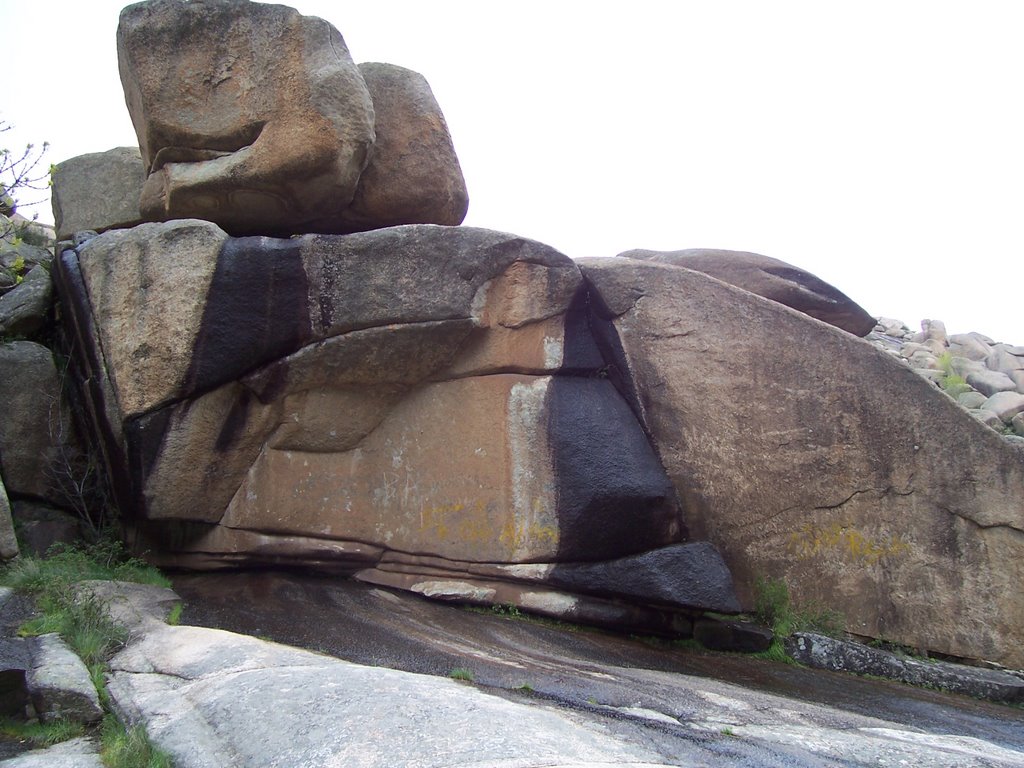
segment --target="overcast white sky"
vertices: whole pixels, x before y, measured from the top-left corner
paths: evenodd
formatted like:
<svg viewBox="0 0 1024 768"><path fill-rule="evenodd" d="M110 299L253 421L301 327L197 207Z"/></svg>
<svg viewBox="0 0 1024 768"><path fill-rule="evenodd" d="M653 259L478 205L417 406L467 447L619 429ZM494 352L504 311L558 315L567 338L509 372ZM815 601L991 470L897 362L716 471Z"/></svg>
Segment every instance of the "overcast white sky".
<svg viewBox="0 0 1024 768"><path fill-rule="evenodd" d="M430 82L447 118L472 198L466 224L510 231L549 243L571 256L612 255L630 248L672 249L710 247L757 251L808 269L844 291L873 314L900 317L914 328L922 317L943 318L951 332L977 330L1009 343L1024 344L1024 3L928 0L767 2L572 2L388 1L336 2L301 0L291 5L329 20L342 32L356 61L387 61L421 71ZM114 38L121 1L0 0L0 29L5 30L5 78L0 90L0 117L17 127L2 138L6 147L48 140L50 161L137 143L120 91Z"/></svg>

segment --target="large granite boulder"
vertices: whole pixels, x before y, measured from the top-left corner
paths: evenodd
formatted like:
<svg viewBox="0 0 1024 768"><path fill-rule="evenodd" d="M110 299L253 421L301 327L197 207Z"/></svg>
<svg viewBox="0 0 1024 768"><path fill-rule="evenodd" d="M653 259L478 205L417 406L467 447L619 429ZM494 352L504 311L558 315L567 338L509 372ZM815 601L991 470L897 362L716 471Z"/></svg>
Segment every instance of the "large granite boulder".
<svg viewBox="0 0 1024 768"><path fill-rule="evenodd" d="M54 216L57 239L69 239L77 231L90 230L100 232L109 229L135 226L143 221L139 208L139 202L147 172L138 147L119 147L104 152L92 153L71 158L55 166L51 175L52 185L51 204Z"/></svg>
<svg viewBox="0 0 1024 768"><path fill-rule="evenodd" d="M620 253L620 257L645 260L687 268L706 274L755 294L772 300L861 337L870 333L876 323L875 318L839 290L806 271L776 259L754 253L714 249L690 249L664 252L639 249Z"/></svg>
<svg viewBox="0 0 1024 768"><path fill-rule="evenodd" d="M337 215L351 201L374 140L374 116L370 96L339 32L320 18L303 16L287 6L232 0L189 2L184 0L149 0L123 9L117 33L118 59L122 83L147 173L140 204L143 217L149 220L196 217L214 220L233 233L294 233L311 221Z"/></svg>
<svg viewBox="0 0 1024 768"><path fill-rule="evenodd" d="M327 230L361 231L402 224L429 223L448 225L460 225L468 210L468 192L444 117L425 78L412 70L385 63L363 63L358 66L373 102L376 138L367 167L361 176L351 205L342 215L343 227L334 222L325 222Z"/></svg>
<svg viewBox="0 0 1024 768"><path fill-rule="evenodd" d="M849 631L948 654L1024 667L1024 601L1019 588L1024 571L1024 451L981 425L934 386L871 344L693 270L630 259L585 259L578 262L591 286L592 327L616 356L608 372L648 431L682 502L688 531L717 545L735 575L743 601L751 601L751 587L758 576L785 579L798 606L816 603L843 613Z"/></svg>
<svg viewBox="0 0 1024 768"><path fill-rule="evenodd" d="M193 566L270 563L311 565L446 598L453 594L442 582L483 602L513 602L558 615L616 613L609 601L627 599L668 608L737 609L728 572L714 548L688 548L675 493L636 415L605 373L605 358L588 325L585 288L576 263L543 244L488 230L412 225L344 236L310 235L287 240L230 237L210 222L184 220L104 233L61 255L57 281L70 315L78 378L85 386L95 427L138 544L166 564ZM583 590L593 580L586 611L559 595Z"/></svg>

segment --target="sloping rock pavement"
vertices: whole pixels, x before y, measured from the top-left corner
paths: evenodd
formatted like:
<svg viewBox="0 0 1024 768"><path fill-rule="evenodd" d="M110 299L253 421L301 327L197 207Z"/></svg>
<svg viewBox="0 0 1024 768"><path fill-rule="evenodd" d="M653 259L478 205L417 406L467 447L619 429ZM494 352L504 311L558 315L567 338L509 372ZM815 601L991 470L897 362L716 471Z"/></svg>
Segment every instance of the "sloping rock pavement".
<svg viewBox="0 0 1024 768"><path fill-rule="evenodd" d="M266 734L285 733L302 743L318 732L346 756L338 765L507 766L562 765L813 766L908 765L949 766L1013 766L1024 762L1024 719L1019 710L897 684L783 665L731 654L708 654L602 633L515 619L488 612L469 612L350 582L261 574L180 577L176 586L186 599L185 619L209 621L314 646L355 661L445 675L455 666L472 670L477 686L385 669L373 669L221 632L209 635L193 627L150 634L142 644L115 659L114 695L148 721L152 738L175 755L173 721L205 722L207 735L251 728L236 707L264 725L232 765L246 765L259 744L269 744L261 765L303 764L289 739L275 746ZM342 714L355 710L358 721L369 710L381 723L350 730ZM288 691L258 700L262 674ZM337 713L331 729L322 732L314 703ZM536 757L554 733L564 740L546 763ZM295 726L280 712L294 697L300 717ZM615 747L588 762L584 750L609 742ZM214 679L228 689L215 694ZM406 740L410 729L419 732L417 740ZM504 719L486 721L489 712ZM182 766L211 764L181 761ZM206 701L216 694L221 705Z"/></svg>

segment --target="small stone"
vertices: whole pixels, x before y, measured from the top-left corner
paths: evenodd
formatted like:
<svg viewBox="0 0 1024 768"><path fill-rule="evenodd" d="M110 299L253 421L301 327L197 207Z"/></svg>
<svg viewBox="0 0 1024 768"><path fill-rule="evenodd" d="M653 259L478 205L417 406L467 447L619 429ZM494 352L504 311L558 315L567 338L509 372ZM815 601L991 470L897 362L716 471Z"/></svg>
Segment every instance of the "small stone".
<svg viewBox="0 0 1024 768"><path fill-rule="evenodd" d="M941 370L933 368L923 367L917 367L912 360L911 362L912 370L919 375L938 385L945 377L945 373Z"/></svg>
<svg viewBox="0 0 1024 768"><path fill-rule="evenodd" d="M1000 430L1003 426L1003 422L997 414L991 411L983 409L979 409L977 410L972 410L971 414L980 421L995 430Z"/></svg>
<svg viewBox="0 0 1024 768"><path fill-rule="evenodd" d="M987 400L986 396L979 392L975 391L962 392L956 399L958 403L962 406L968 409L980 409L983 403Z"/></svg>
<svg viewBox="0 0 1024 768"><path fill-rule="evenodd" d="M1019 413L1015 416L1014 416L1010 423L1015 435L1024 437L1024 413Z"/></svg>

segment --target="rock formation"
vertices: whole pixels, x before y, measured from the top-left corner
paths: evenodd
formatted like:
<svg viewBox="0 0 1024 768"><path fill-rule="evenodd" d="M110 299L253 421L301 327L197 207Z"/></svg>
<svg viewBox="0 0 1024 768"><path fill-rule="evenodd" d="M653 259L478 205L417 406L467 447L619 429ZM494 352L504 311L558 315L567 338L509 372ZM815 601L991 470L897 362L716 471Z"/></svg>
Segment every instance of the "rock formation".
<svg viewBox="0 0 1024 768"><path fill-rule="evenodd" d="M714 249L691 249L663 252L638 249L619 253L620 257L647 260L692 269L781 304L859 336L865 336L874 328L875 318L837 289L806 271L776 259L753 253Z"/></svg>
<svg viewBox="0 0 1024 768"><path fill-rule="evenodd" d="M160 563L197 568L297 564L443 600L516 606L548 615L718 639L697 614L748 607L758 577L784 578L798 604L818 603L845 614L847 630L945 653L1024 667L1024 604L1016 589L1024 573L1024 451L975 421L933 385L864 340L875 320L833 287L794 267L762 256L713 251L629 252L622 258L575 262L541 243L488 230L456 227L466 210L466 191L443 117L423 77L393 65L353 65L334 27L283 7L232 0L153 0L124 10L117 39L123 80L145 167L141 215L161 220L124 229L102 211L62 211L81 230L63 245L54 269L82 418L107 470L133 546ZM971 336L949 341L935 323L896 351L924 370L948 351L990 416L1006 429L1024 418L1017 397L1020 351ZM36 472L52 445L44 441L24 458L0 430L1 476L15 506L46 496ZM3 354L49 355L22 341L2 348L0 386L4 386ZM41 433L54 414L33 413Z"/></svg>
<svg viewBox="0 0 1024 768"><path fill-rule="evenodd" d="M653 441L680 498L690 534L716 543L741 585L749 587L758 575L783 578L799 602L823 604L844 614L849 632L872 637L900 638L900 642L953 655L993 659L1012 666L1024 666L1024 602L1013 595L1024 572L1024 451L978 424L946 396L871 345L759 297L687 269L629 259L585 259L578 263L600 299L598 314L616 330L619 347L616 376Z"/></svg>
<svg viewBox="0 0 1024 768"><path fill-rule="evenodd" d="M233 234L276 234L286 236L299 232L348 232L402 223L460 224L466 212L467 195L445 122L425 80L414 72L384 65L364 65L372 95L338 31L323 19L303 16L287 6L232 0L199 3L182 0L152 0L129 6L122 12L117 35L118 59L127 105L137 132L146 176L140 203L143 220L154 221L194 217L215 222Z"/></svg>
<svg viewBox="0 0 1024 768"><path fill-rule="evenodd" d="M116 478L121 509L133 509L138 532L163 561L190 565L276 563L313 565L440 597L523 604L557 615L619 615L600 601L614 597L685 608L737 610L727 570L713 549L680 545L686 538L674 492L633 411L603 372L604 358L588 326L586 292L579 270L570 259L540 243L485 230L412 225L346 236L306 236L292 239L230 238L210 222L184 220L109 232L62 253L57 278L73 319L81 379L89 382L93 418ZM561 594L559 588L591 596L584 606Z"/></svg>

